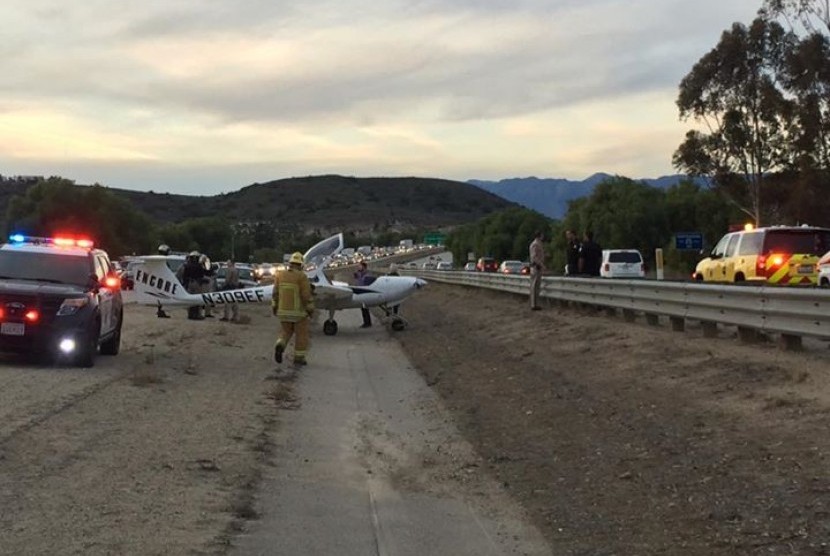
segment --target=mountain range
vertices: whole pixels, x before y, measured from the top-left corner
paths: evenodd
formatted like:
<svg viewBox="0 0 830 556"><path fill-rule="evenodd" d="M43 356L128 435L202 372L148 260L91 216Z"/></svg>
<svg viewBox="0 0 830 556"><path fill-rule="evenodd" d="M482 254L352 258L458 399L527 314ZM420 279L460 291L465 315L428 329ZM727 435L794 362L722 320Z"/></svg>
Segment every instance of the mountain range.
<svg viewBox="0 0 830 556"><path fill-rule="evenodd" d="M282 179L249 185L237 191L211 196L197 196L115 189L110 190L161 224L180 222L190 218L221 216L236 222L270 222L278 228L289 228L324 234L340 231L368 234L384 231L399 231L413 229L443 229L476 220L490 213L517 205L497 195L464 182L427 178L391 178L379 177L367 178L336 175L320 175Z"/></svg>
<svg viewBox="0 0 830 556"><path fill-rule="evenodd" d="M598 184L615 176L604 173L596 173L586 179L579 181L555 178L539 178L535 177L503 179L499 181L473 180L468 180L469 183L503 198L539 212L551 218L560 219L565 215L568 209L568 203L572 200L589 195ZM657 178L636 180L657 188L667 188L690 178L685 175L670 175Z"/></svg>

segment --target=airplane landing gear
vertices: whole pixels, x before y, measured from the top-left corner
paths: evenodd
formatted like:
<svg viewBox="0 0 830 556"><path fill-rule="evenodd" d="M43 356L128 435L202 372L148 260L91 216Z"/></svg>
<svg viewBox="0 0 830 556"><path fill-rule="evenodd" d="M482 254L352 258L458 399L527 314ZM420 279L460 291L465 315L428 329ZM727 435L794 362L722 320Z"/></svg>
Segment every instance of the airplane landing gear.
<svg viewBox="0 0 830 556"><path fill-rule="evenodd" d="M336 321L332 319L325 321L323 325L323 331L325 335L331 336L336 335L338 330L338 326Z"/></svg>
<svg viewBox="0 0 830 556"><path fill-rule="evenodd" d="M334 311L329 310L328 319L324 322L323 329L324 334L327 335L332 336L337 334L338 328L337 322L334 319Z"/></svg>
<svg viewBox="0 0 830 556"><path fill-rule="evenodd" d="M402 331L407 327L408 321L399 314L392 308L385 305L380 306L384 313L384 321L389 324L390 328L394 331Z"/></svg>

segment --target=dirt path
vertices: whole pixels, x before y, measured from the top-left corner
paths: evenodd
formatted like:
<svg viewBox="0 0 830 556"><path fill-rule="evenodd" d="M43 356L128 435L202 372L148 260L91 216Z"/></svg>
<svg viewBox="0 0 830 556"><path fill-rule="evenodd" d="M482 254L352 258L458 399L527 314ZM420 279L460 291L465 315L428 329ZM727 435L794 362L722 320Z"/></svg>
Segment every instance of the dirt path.
<svg viewBox="0 0 830 556"><path fill-rule="evenodd" d="M399 337L412 360L452 410L461 429L508 491L526 508L552 545L562 554L827 554L830 550L830 477L827 458L830 453L830 359L826 348L801 354L783 353L772 345L742 346L730 337L707 341L693 331L682 334L595 314L553 309L531 314L524 298L473 289L433 284L405 307L413 326Z"/></svg>

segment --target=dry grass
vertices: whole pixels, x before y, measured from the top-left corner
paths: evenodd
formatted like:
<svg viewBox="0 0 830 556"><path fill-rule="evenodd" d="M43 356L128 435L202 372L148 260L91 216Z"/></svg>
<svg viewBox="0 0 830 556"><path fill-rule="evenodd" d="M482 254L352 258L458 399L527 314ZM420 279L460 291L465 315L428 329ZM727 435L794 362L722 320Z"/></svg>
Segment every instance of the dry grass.
<svg viewBox="0 0 830 556"><path fill-rule="evenodd" d="M153 365L143 365L134 369L131 375L131 381L134 386L147 386L164 382L164 378L162 372Z"/></svg>
<svg viewBox="0 0 830 556"><path fill-rule="evenodd" d="M266 391L266 397L274 401L277 406L282 409L298 409L300 405L299 401L290 385L280 383L272 387Z"/></svg>

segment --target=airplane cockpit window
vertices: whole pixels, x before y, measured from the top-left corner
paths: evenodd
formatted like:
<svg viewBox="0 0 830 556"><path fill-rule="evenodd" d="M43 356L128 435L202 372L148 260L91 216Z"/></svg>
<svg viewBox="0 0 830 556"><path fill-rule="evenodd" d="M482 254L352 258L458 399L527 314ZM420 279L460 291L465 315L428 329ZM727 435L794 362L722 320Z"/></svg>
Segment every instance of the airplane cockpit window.
<svg viewBox="0 0 830 556"><path fill-rule="evenodd" d="M310 248L304 255L305 263L307 267L313 265L317 267L321 266L331 257L343 249L344 245L343 235L341 233L321 241Z"/></svg>

